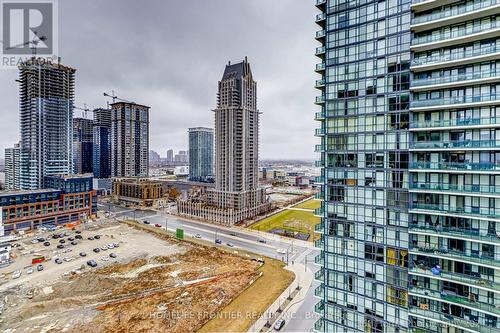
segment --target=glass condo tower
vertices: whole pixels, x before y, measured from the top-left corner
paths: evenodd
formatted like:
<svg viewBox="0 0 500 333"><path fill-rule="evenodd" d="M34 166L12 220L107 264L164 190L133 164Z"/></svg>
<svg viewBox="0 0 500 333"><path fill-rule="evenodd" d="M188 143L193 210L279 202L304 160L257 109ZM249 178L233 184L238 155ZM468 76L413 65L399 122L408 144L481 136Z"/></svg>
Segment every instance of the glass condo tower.
<svg viewBox="0 0 500 333"><path fill-rule="evenodd" d="M316 148L322 173L320 178L322 206L316 213L322 220L315 230L323 235L317 245L322 251L315 261L321 266L315 276L321 283L315 293L319 300L314 310L321 316L314 329L321 332L500 332L500 248L500 120L500 62L500 0L391 0L381 1L359 0L316 0L319 11L316 21L321 28L315 35L321 45L315 51L320 60L315 70L322 76L315 83L320 92L315 102L322 109L315 115L320 125L316 132L320 142Z"/></svg>

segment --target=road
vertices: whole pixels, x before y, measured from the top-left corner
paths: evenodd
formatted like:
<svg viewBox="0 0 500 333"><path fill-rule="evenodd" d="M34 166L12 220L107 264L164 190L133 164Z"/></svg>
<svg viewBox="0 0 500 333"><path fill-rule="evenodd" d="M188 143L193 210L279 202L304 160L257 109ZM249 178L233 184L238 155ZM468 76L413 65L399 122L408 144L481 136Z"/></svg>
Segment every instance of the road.
<svg viewBox="0 0 500 333"><path fill-rule="evenodd" d="M203 240L213 241L215 245L215 239L219 239L223 242L219 246L228 248L227 243L233 244L235 250L241 249L264 256L274 258L286 262L287 258L287 254L281 254L276 251L279 249L287 250L289 262L296 261L304 264L308 270L316 271L319 267L314 264L314 257L319 254L319 250L298 246L292 243L268 238L268 234L257 232L251 233L247 232L243 232L236 228L222 227L205 223L189 220L151 210L137 210L111 205L99 205L100 209L113 212L117 218L123 218L136 219L141 222L148 221L151 225L160 224L164 229L166 224L169 231L174 231L178 228L182 228L186 236L193 237L199 234ZM307 332L311 331L318 317L314 310L315 304L319 301L314 295L314 289L320 284L316 281L313 281L303 302L299 306L294 316L290 318L285 318L286 324L282 330L286 332ZM258 241L265 239L266 243L261 243Z"/></svg>

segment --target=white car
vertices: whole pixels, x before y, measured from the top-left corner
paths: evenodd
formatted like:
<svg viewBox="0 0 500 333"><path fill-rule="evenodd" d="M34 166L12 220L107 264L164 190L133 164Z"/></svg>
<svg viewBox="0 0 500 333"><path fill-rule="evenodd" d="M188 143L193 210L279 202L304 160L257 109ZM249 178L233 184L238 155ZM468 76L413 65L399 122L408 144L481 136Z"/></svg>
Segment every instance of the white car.
<svg viewBox="0 0 500 333"><path fill-rule="evenodd" d="M102 246L101 249L103 251L107 251L108 249L108 247L106 246Z"/></svg>
<svg viewBox="0 0 500 333"><path fill-rule="evenodd" d="M281 254L285 254L288 252L286 250L282 249L277 249L277 252Z"/></svg>
<svg viewBox="0 0 500 333"><path fill-rule="evenodd" d="M12 276L12 279L16 279L20 277L22 272L19 270L18 270L14 272Z"/></svg>
<svg viewBox="0 0 500 333"><path fill-rule="evenodd" d="M113 243L113 244L115 248L119 247L119 243Z"/></svg>
<svg viewBox="0 0 500 333"><path fill-rule="evenodd" d="M113 243L111 243L107 245L108 250L109 249L113 249L115 247Z"/></svg>
<svg viewBox="0 0 500 333"><path fill-rule="evenodd" d="M195 238L200 239L202 238L201 234L197 234L196 233Z"/></svg>
<svg viewBox="0 0 500 333"><path fill-rule="evenodd" d="M33 267L32 269L31 267L27 269L26 272L28 274L32 274L34 272Z"/></svg>
<svg viewBox="0 0 500 333"><path fill-rule="evenodd" d="M235 246L231 243L230 243L225 244L229 247L233 247Z"/></svg>
<svg viewBox="0 0 500 333"><path fill-rule="evenodd" d="M39 241L36 239L34 239L30 242L33 244L37 244Z"/></svg>
<svg viewBox="0 0 500 333"><path fill-rule="evenodd" d="M69 257L64 257L64 261L68 262L73 260L73 258Z"/></svg>
<svg viewBox="0 0 500 333"><path fill-rule="evenodd" d="M110 259L108 257L102 256L101 259L103 261L107 261Z"/></svg>

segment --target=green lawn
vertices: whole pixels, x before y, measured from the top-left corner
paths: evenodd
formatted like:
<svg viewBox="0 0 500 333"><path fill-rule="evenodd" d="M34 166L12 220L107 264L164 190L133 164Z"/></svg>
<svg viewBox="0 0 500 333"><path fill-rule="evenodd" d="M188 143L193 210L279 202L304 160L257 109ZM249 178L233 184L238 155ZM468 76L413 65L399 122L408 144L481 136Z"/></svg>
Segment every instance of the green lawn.
<svg viewBox="0 0 500 333"><path fill-rule="evenodd" d="M262 231L268 231L277 228L282 228L295 231L312 234L310 240L319 238L319 235L314 233L314 226L320 222L320 218L314 216L313 211L286 210L281 212L256 223L250 226L251 229Z"/></svg>
<svg viewBox="0 0 500 333"><path fill-rule="evenodd" d="M313 210L319 208L320 208L321 203L319 200L311 199L292 207L297 208L309 209Z"/></svg>

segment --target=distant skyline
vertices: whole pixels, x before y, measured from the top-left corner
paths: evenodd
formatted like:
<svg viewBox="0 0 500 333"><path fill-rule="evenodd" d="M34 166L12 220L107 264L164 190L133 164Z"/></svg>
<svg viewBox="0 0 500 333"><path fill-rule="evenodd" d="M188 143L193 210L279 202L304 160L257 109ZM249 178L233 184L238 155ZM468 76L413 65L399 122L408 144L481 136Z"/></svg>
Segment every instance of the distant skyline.
<svg viewBox="0 0 500 333"><path fill-rule="evenodd" d="M213 109L216 105L217 84L227 61L238 62L248 55L258 87L258 107L261 112L261 158L314 158L314 114L317 110L313 100L317 93L314 88L314 67L317 61L312 53L316 45L314 40L316 7L312 1L277 1L259 0L245 1L223 0L200 1L190 0L151 0L138 2L130 0L89 1L59 0L59 51L63 64L76 68L76 106L82 106L85 102L90 108L105 107L107 100L102 93L115 90L119 97L151 106L150 148L165 157L167 149L188 150L188 127L214 127ZM17 70L1 70L0 75L0 152L3 159L5 147L12 147L19 137L19 110ZM81 115L81 111L75 110L75 116Z"/></svg>

